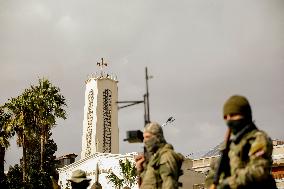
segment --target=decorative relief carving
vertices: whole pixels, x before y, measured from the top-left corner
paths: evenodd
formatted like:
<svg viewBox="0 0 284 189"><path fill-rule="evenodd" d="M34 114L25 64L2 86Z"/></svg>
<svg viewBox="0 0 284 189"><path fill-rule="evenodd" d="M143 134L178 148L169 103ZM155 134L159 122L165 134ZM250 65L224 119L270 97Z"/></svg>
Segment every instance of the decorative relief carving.
<svg viewBox="0 0 284 189"><path fill-rule="evenodd" d="M112 104L111 106L112 95L112 91L108 89L105 89L103 92L103 153L111 153L111 112Z"/></svg>
<svg viewBox="0 0 284 189"><path fill-rule="evenodd" d="M90 90L89 94L88 95L88 102L87 119L87 125L86 140L86 144L85 157L89 156L90 154L91 156L91 149L92 135L92 131L93 115L93 106L94 94L93 90Z"/></svg>

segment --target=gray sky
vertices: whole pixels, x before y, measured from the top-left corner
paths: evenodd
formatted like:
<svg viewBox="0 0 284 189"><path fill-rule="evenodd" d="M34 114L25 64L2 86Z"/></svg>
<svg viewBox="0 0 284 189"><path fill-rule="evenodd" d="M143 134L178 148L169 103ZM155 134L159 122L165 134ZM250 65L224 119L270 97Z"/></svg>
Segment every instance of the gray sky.
<svg viewBox="0 0 284 189"><path fill-rule="evenodd" d="M145 90L145 66L154 78L149 80L151 120L164 123L170 115L177 120L164 130L167 141L175 146L176 150L186 155L192 153L199 154L212 148L223 139L226 127L222 119L222 104L230 96L237 93L247 96L253 108L253 116L259 128L265 130L274 139L284 139L284 84L284 0L178 0L142 0L87 0L83 1L67 0L29 0L1 0L0 5L0 72L1 104L5 103L9 98L18 96L24 89L37 82L39 78L45 77L61 89L62 94L66 97L68 117L65 121L60 120L57 127L53 131L53 136L58 148L57 155L72 153L80 154L81 144L85 82L88 75L97 71L96 63L103 56L110 64L109 70L118 76L119 100L141 100ZM120 150L123 153L142 150L141 145L123 142L126 130L143 128L143 104L119 110ZM21 154L21 149L16 147L14 140L6 155L7 165L17 163Z"/></svg>

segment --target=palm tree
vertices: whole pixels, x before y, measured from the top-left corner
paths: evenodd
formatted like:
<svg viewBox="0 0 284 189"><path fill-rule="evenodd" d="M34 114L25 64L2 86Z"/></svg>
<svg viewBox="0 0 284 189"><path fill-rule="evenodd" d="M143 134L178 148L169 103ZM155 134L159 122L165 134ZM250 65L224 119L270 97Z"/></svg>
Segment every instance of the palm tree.
<svg viewBox="0 0 284 189"><path fill-rule="evenodd" d="M43 172L44 157L45 155L45 145L47 141L47 136L52 127L54 127L56 123L56 118L66 119L66 112L63 108L66 104L64 96L59 93L60 89L54 86L46 79L40 79L38 86L31 86L32 97L32 104L34 115L34 120L35 124L39 131L40 136L41 150L41 160L40 167Z"/></svg>
<svg viewBox="0 0 284 189"><path fill-rule="evenodd" d="M4 181L4 170L5 154L6 148L8 148L10 144L9 141L9 140L13 135L13 131L11 127L7 124L11 116L11 114L4 112L4 111L3 107L0 107L0 186L2 186Z"/></svg>
<svg viewBox="0 0 284 189"><path fill-rule="evenodd" d="M41 159L40 164L40 170L43 171L44 160L45 146L47 142L48 135L52 127L54 127L56 123L56 118L61 118L66 119L66 112L63 108L63 106L66 106L65 99L59 92L60 92L59 88L53 86L48 80L44 79L39 79L39 85L35 86L32 85L29 89L25 89L23 93L18 97L9 99L7 103L6 102L4 106L9 109L12 113L12 118L10 124L16 132L17 136L17 143L23 150L22 167L23 165L23 181L26 182L26 157L27 149L28 145L32 145L31 140L40 136L41 150L40 155Z"/></svg>
<svg viewBox="0 0 284 189"><path fill-rule="evenodd" d="M12 115L9 125L11 125L13 129L16 133L18 137L17 138L17 143L20 147L20 141L22 141L23 135L23 114L21 102L21 98L20 96L18 97L9 99L7 103L5 103L4 107L9 109L12 113ZM25 170L23 167L23 180L25 180ZM24 151L25 151L23 147L23 156L25 155ZM23 159L24 163L25 163L25 158Z"/></svg>
<svg viewBox="0 0 284 189"><path fill-rule="evenodd" d="M17 143L19 147L22 147L23 153L22 163L23 177L23 181L25 184L26 180L26 150L28 138L33 134L33 130L31 126L32 124L29 117L31 115L30 110L29 103L30 105L30 91L26 89L23 94L15 98L13 98L9 99L7 103L3 106L7 108L11 111L12 115L12 116L9 122L9 126L16 132L17 136Z"/></svg>

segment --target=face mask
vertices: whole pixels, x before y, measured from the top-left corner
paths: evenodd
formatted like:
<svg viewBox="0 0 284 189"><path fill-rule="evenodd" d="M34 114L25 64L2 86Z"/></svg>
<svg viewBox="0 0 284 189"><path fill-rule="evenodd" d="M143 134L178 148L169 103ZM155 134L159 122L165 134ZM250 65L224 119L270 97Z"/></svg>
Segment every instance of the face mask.
<svg viewBox="0 0 284 189"><path fill-rule="evenodd" d="M240 119L238 120L228 120L226 123L227 125L231 130L233 134L236 134L240 131L246 126L247 122L245 119Z"/></svg>
<svg viewBox="0 0 284 189"><path fill-rule="evenodd" d="M146 150L148 151L146 152L155 152L158 148L158 140L156 136L151 137L149 140L148 140L144 142Z"/></svg>

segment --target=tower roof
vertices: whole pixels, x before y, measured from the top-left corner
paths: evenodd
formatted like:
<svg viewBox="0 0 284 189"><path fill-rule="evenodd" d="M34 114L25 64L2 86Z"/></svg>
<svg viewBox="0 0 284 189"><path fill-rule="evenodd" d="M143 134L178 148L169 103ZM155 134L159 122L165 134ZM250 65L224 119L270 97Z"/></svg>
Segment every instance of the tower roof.
<svg viewBox="0 0 284 189"><path fill-rule="evenodd" d="M94 79L95 80L107 79L112 80L118 82L117 77L116 75L112 73L108 73L102 70L108 66L108 63L104 61L104 58L101 58L101 62L97 62L97 65L100 69L100 71L98 71L93 74L89 75L87 81L86 79L86 83L87 83Z"/></svg>

